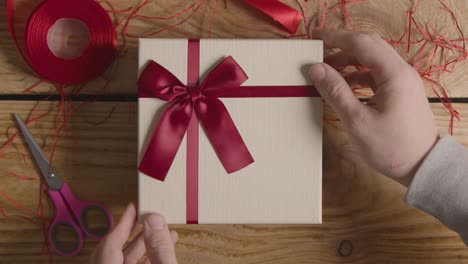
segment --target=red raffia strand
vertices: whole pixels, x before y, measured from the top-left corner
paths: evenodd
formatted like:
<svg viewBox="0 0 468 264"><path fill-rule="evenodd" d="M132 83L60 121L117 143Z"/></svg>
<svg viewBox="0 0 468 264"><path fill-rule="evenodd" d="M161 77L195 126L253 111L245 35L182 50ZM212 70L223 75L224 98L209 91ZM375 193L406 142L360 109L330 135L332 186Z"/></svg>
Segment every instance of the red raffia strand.
<svg viewBox="0 0 468 264"><path fill-rule="evenodd" d="M31 92L31 91L45 81L43 80L45 79L41 79L39 80L35 83L30 86L23 91L23 93L27 93Z"/></svg>
<svg viewBox="0 0 468 264"><path fill-rule="evenodd" d="M211 38L212 36L212 31L214 20L215 17L218 11L219 7L219 0L215 0L215 8L213 10L210 20L209 26L209 30L208 37Z"/></svg>
<svg viewBox="0 0 468 264"><path fill-rule="evenodd" d="M182 20L178 22L162 28L158 30L147 33L140 36L130 34L129 35L127 31L128 29L128 25L130 22L131 18L134 18L131 15L127 22L125 26L125 32L124 32L128 37L139 38L143 38L153 36L172 29L184 23L194 15L206 2L206 0L201 0L201 1L196 8L192 10L192 11L187 17ZM143 5L147 4L148 0L143 3ZM137 8L136 12L137 12L142 8Z"/></svg>
<svg viewBox="0 0 468 264"><path fill-rule="evenodd" d="M32 218L26 216L20 215L14 215L12 216L18 219L21 219L33 224L39 226L39 224Z"/></svg>
<svg viewBox="0 0 468 264"><path fill-rule="evenodd" d="M340 2L331 8L327 11L326 12L327 14L339 9L341 9L341 13L345 21L350 27L352 29L354 29L350 16L347 9L347 5L352 4L361 3L366 1L368 0L340 0Z"/></svg>
<svg viewBox="0 0 468 264"><path fill-rule="evenodd" d="M98 126L103 124L108 120L110 119L112 115L115 111L116 110L116 106L112 106L111 109L106 115L103 119L96 121L91 121L85 118L84 120L88 123L94 126Z"/></svg>
<svg viewBox="0 0 468 264"><path fill-rule="evenodd" d="M189 11L194 7L195 7L197 3L195 1L194 3L180 11L170 16L166 17L149 16L139 15L135 15L132 17L138 19L157 20L169 20L180 17Z"/></svg>
<svg viewBox="0 0 468 264"><path fill-rule="evenodd" d="M127 18L123 17L122 19L118 20L117 15L120 14L124 14L131 11L134 8L130 7L125 9L121 9L119 10L115 9L113 5L108 1L106 0L102 0L104 1L99 1L99 3L102 3L107 5L110 9L111 10L105 10L109 13L114 15L113 22L117 32L117 28L119 28L123 21ZM121 56L125 55L126 51L126 43L121 44L118 49L119 52L118 53L119 55L116 60L118 60L118 57Z"/></svg>
<svg viewBox="0 0 468 264"><path fill-rule="evenodd" d="M323 0L323 6L322 4L323 11L320 22L320 28L323 29L325 28L325 21L327 13L327 4L326 0Z"/></svg>
<svg viewBox="0 0 468 264"><path fill-rule="evenodd" d="M39 104L39 102L33 109L30 116L25 122L26 125L28 125L41 119L49 115L50 111L47 112L43 114L35 116L33 115L38 108ZM2 144L4 145L0 147L0 158L2 158L6 155L4 154L3 154L8 147L13 144L15 139L18 137L19 133L17 130L11 137L10 136L6 143Z"/></svg>
<svg viewBox="0 0 468 264"><path fill-rule="evenodd" d="M312 1L313 0L304 0L305 2L304 21L304 25L305 29L307 32L308 38L310 39L312 38L311 33L310 27L311 25L312 20L310 19L309 18L309 14L310 8Z"/></svg>
<svg viewBox="0 0 468 264"><path fill-rule="evenodd" d="M4 208L0 208L0 214L5 218L9 218L9 217L6 213Z"/></svg>
<svg viewBox="0 0 468 264"><path fill-rule="evenodd" d="M453 20L458 33L461 38L452 40L438 32L428 21L423 26L415 20L415 15L422 1L420 0L413 0L413 7L407 12L408 16L407 27L406 32L401 36L399 40L386 40L396 48L405 44L407 54L414 45L420 45L413 58L409 62L419 73L422 78L430 83L432 90L437 97L450 114L449 132L453 135L454 120L460 120L459 114L454 108L444 85L437 80L442 78L442 74L453 72L457 64L467 59L467 51L465 45L466 40L457 18L455 14L442 0L438 0L444 10L448 12ZM442 62L437 64L436 58ZM402 40L406 37L406 41Z"/></svg>
<svg viewBox="0 0 468 264"><path fill-rule="evenodd" d="M44 219L44 217L29 209L20 204L16 201L14 200L5 193L0 191L0 196L4 197L11 205L20 210L32 216L37 217L41 219Z"/></svg>
<svg viewBox="0 0 468 264"><path fill-rule="evenodd" d="M0 214L4 217L2 218L9 219L15 218L19 219L24 220L35 225L39 225L33 218L21 215L14 215L10 216L5 212L4 208L0 208Z"/></svg>
<svg viewBox="0 0 468 264"><path fill-rule="evenodd" d="M411 10L407 11L408 15L408 35L407 33L408 40L407 49L407 53L409 53L411 46L412 28L412 24L415 24L417 27L417 24L414 19L414 15L416 11L419 6L420 0L415 0L413 8ZM417 30L421 33L423 32L421 30Z"/></svg>
<svg viewBox="0 0 468 264"><path fill-rule="evenodd" d="M308 11L310 4L310 0L306 0L304 1L306 5L305 6L302 6L299 0L296 0L296 2L299 7L302 14L304 27L306 32L305 36L309 39L311 38L311 34L309 28L310 23L306 22L309 20L310 21L308 18ZM294 35L294 37L297 37L297 35Z"/></svg>
<svg viewBox="0 0 468 264"><path fill-rule="evenodd" d="M126 13L132 10L134 8L130 7L123 9L115 9L111 3L109 1L105 0L100 0L102 1L98 1L98 3L102 4L102 3L107 5L111 8L110 9L106 9L105 8L106 12L113 14L119 14Z"/></svg>
<svg viewBox="0 0 468 264"><path fill-rule="evenodd" d="M18 173L11 172L7 172L7 174L8 174L22 180L30 181L34 180L38 180L38 178L34 177L30 177L18 174Z"/></svg>

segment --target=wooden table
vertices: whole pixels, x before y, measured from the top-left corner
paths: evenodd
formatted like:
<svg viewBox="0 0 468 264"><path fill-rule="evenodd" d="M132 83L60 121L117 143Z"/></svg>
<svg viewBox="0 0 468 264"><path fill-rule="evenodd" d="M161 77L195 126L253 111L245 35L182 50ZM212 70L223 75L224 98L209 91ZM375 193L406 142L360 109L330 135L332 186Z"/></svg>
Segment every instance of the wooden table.
<svg viewBox="0 0 468 264"><path fill-rule="evenodd" d="M230 225L209 225L174 226L181 236L176 249L180 263L468 263L468 252L458 236L429 215L406 206L403 199L407 189L369 169L358 157L339 121L326 121L324 127L323 225L306 226ZM136 104L137 40L129 37L128 52L120 61L118 69L112 74L113 81L97 99L86 103L69 120L67 133L61 131L53 163L80 198L101 201L110 207L117 219L129 201L136 201L137 193L136 160ZM5 5L0 6L0 74L2 81L0 92L0 144L5 143L16 130L7 128L14 125L11 113L16 111L26 118L39 100L38 112L52 111L48 116L30 125L30 130L49 152L54 131L59 102L55 96L50 102L41 100L52 87L47 81L26 94L22 92L38 80L22 60L15 48L7 30ZM9 217L0 217L0 263L47 263L48 258L42 249L43 237L39 227L14 215L25 215L0 196L0 207ZM0 191L32 211L38 209L39 175L21 139L17 140L0 155ZM285 33L273 27L270 21L238 0L228 0L225 7L223 1L219 1L220 7L213 23L211 37L230 38L285 38ZM412 4L408 1L369 0L365 3L347 6L355 28L376 31L386 37L398 38L405 29L407 12ZM468 99L468 67L465 63L452 74L443 78L451 96L459 102L454 104L463 119L455 124L454 137L468 146ZM208 37L211 15L218 1L210 0L188 22L155 37ZM453 27L453 21L445 15L436 0L426 0L416 15L417 19L429 21L441 28ZM187 1L154 1L141 10L142 14L167 16L188 5ZM132 34L141 34L168 25L171 21L133 21L129 29ZM81 254L74 258L53 257L55 263L85 263L97 243L87 240ZM468 8L464 0L446 0L460 20L462 28L467 32ZM442 133L447 133L450 116L441 103L433 102L431 106ZM314 1L310 4L298 0L306 11L307 19L316 22L321 10L321 1ZM338 11L327 16L327 27L345 27ZM95 94L103 85L104 81L100 79L87 85L81 94ZM140 4L134 0L110 0L117 10ZM45 216L52 216L54 210L46 197ZM332 120L335 114L326 106L325 119ZM19 180L13 173L35 178L31 180ZM36 1L22 0L23 6L33 7ZM28 12L21 12L16 21L24 21ZM298 9L298 2L291 0L286 2ZM78 106L83 97L77 96L73 105ZM428 97L435 97L428 85ZM339 1L328 0L329 7ZM299 34L307 33L302 27ZM125 14L116 16L121 19Z"/></svg>

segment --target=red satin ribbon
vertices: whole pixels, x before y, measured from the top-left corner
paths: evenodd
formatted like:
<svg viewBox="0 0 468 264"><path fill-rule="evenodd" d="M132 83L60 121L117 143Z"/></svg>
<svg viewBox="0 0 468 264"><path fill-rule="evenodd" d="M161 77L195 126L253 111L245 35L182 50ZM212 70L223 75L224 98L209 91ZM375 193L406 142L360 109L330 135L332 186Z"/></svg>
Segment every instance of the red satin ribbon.
<svg viewBox="0 0 468 264"><path fill-rule="evenodd" d="M260 10L271 18L278 23L291 34L295 34L300 24L303 19L303 15L299 12L291 7L279 1L275 0L242 0L245 2Z"/></svg>
<svg viewBox="0 0 468 264"><path fill-rule="evenodd" d="M116 57L117 53L117 39L114 25L106 11L95 0L45 0L35 9L30 17L26 26L24 48L24 54L19 45L14 27L14 0L7 0L7 12L10 31L16 46L24 60L39 74L48 80L67 85L82 83L89 81L97 77L104 72ZM87 26L90 34L89 43L87 47L79 57L75 59L67 60L56 57L50 50L47 43L47 33L54 23L61 18L69 18L79 20Z"/></svg>
<svg viewBox="0 0 468 264"><path fill-rule="evenodd" d="M144 173L159 180L164 181L187 129L194 110L202 124L220 160L228 173L237 171L252 163L253 159L228 112L223 103L217 98L220 91L227 88L236 90L248 77L232 57L228 57L213 69L200 86L185 86L165 68L153 61L150 62L140 76L138 83L140 98L157 98L174 103L166 111L160 121L151 139L144 156L140 163L139 170Z"/></svg>

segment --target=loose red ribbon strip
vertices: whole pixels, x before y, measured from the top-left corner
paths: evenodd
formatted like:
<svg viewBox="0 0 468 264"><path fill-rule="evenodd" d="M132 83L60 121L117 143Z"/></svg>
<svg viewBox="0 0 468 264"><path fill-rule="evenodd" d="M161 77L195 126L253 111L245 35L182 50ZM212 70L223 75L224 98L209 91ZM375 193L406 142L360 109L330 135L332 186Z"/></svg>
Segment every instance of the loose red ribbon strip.
<svg viewBox="0 0 468 264"><path fill-rule="evenodd" d="M291 34L295 34L300 24L303 19L303 15L298 11L291 7L279 1L275 0L242 0L245 2L256 8L261 11L267 15L272 19L278 23Z"/></svg>
<svg viewBox="0 0 468 264"><path fill-rule="evenodd" d="M165 112L157 126L139 166L140 171L159 180L164 181L188 127L194 111L202 124L220 160L228 173L237 171L252 163L253 159L228 112L223 103L217 98L220 91L224 89L238 89L242 83L247 80L247 76L241 68L232 57L228 57L211 71L200 86L186 86L182 83L169 71L154 61L150 62L140 76L138 83L140 98L158 98L166 101L173 102Z"/></svg>
<svg viewBox="0 0 468 264"><path fill-rule="evenodd" d="M34 71L48 80L67 85L83 83L94 79L104 72L117 56L117 40L115 27L106 11L95 0L46 0L39 4L30 17L26 26L24 45L24 53L19 44L14 25L14 10L15 12L14 0L7 0L7 12L10 31L16 46L21 55ZM78 58L68 60L56 57L51 51L47 43L47 36L49 29L53 26L55 22L62 18L75 19L81 21L87 26L90 35L88 46Z"/></svg>

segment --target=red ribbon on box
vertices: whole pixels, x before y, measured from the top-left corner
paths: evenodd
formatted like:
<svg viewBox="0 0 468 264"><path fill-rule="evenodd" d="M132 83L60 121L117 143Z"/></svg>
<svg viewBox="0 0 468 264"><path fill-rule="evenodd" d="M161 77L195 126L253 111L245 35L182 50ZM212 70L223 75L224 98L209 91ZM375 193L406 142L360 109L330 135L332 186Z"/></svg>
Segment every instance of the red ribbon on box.
<svg viewBox="0 0 468 264"><path fill-rule="evenodd" d="M203 83L199 86L200 40L189 40L188 49L188 84L184 85L175 76L162 66L153 61L149 62L139 78L138 85L138 98L158 98L172 103L165 111L152 136L139 166L139 170L149 176L162 181L165 179L183 138L187 131L187 192L186 199L187 223L198 223L198 120L200 120L222 163L228 173L237 171L252 163L253 159L248 150L227 110L219 98L270 97L315 97L320 96L312 86L240 86L247 78L245 73L232 57L227 57L209 73Z"/></svg>

